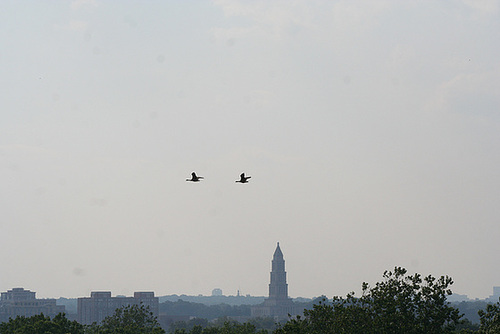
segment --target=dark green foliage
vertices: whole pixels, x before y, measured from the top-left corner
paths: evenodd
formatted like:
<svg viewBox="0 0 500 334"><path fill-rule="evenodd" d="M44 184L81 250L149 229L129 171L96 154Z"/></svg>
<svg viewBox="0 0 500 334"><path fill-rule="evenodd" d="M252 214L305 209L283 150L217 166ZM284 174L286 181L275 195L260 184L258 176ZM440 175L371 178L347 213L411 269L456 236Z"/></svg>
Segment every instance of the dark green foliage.
<svg viewBox="0 0 500 334"><path fill-rule="evenodd" d="M259 330L264 330L273 331L276 327L276 323L274 319L275 318L267 317L258 317L256 318L252 318L247 322L253 325Z"/></svg>
<svg viewBox="0 0 500 334"><path fill-rule="evenodd" d="M187 333L194 334L201 333L205 334L210 333L216 333L223 328L226 330L231 330L230 328L241 331L244 328L253 330L253 333L267 333L267 331L272 331L276 328L276 324L273 318L261 318L261 317L249 319L246 323L242 324L239 323L226 317L222 317L210 323L207 319L197 318L193 318L186 322L184 321L176 322L171 325L169 329L169 333Z"/></svg>
<svg viewBox="0 0 500 334"><path fill-rule="evenodd" d="M472 333L479 330L479 324L473 323L469 320L467 319L463 319L456 327L457 332L462 333Z"/></svg>
<svg viewBox="0 0 500 334"><path fill-rule="evenodd" d="M465 318L471 321L472 323L479 324L480 320L478 313L479 310L485 310L488 303L483 300L478 300L476 301L471 301L453 302L452 301L450 305L458 309L460 313L464 315L464 319Z"/></svg>
<svg viewBox="0 0 500 334"><path fill-rule="evenodd" d="M74 321L69 321L64 314L59 314L52 319L41 314L39 315L35 315L31 317L25 317L19 316L14 319L8 319L10 321L0 324L0 334L84 334L84 326Z"/></svg>
<svg viewBox="0 0 500 334"><path fill-rule="evenodd" d="M19 317L0 324L0 334L101 334L161 334L166 333L160 326L153 314L143 305L129 305L116 310L114 315L106 318L100 325L94 324L90 326L84 326L75 321L69 321L64 314L60 314L51 319L42 314L29 317Z"/></svg>
<svg viewBox="0 0 500 334"><path fill-rule="evenodd" d="M177 330L182 331L180 330L184 330L188 333L195 327L206 328L209 324L208 320L203 318L193 318L188 321L181 321L175 322L170 325L169 330L170 332L174 332Z"/></svg>
<svg viewBox="0 0 500 334"><path fill-rule="evenodd" d="M226 321L222 326L216 326L203 328L202 326L197 325L189 330L185 329L176 329L170 332L172 333L177 334L265 334L269 333L265 330L258 331L254 325L249 323L244 323L242 324L235 322Z"/></svg>
<svg viewBox="0 0 500 334"><path fill-rule="evenodd" d="M397 328L404 329L404 333L441 333L452 332L453 328L459 321L460 317L457 309L449 306L446 297L452 293L448 286L453 284L452 278L443 276L437 279L430 275L423 278L418 274L411 276L404 276L407 271L402 268L395 268L394 272L384 272L384 282L377 283L375 287L369 290L366 284L362 287L367 299L366 303L371 302L375 327L386 333L401 333Z"/></svg>
<svg viewBox="0 0 500 334"><path fill-rule="evenodd" d="M142 305L129 305L115 310L115 314L112 316L106 317L97 329L99 334L112 334L116 333L125 334L140 334L144 333L159 334L165 333L157 321L156 317L149 310L149 308Z"/></svg>
<svg viewBox="0 0 500 334"><path fill-rule="evenodd" d="M500 299L496 304L488 304L485 311L481 310L478 313L480 317L480 333L491 334L500 334Z"/></svg>
<svg viewBox="0 0 500 334"><path fill-rule="evenodd" d="M353 333L415 334L454 333L456 325L460 323L460 316L458 310L450 306L446 300L446 296L451 294L449 287L453 282L451 278L443 276L437 279L429 275L423 278L418 274L406 276L407 271L403 268L397 267L392 271L386 271L383 276L383 281L379 282L371 289L367 283L362 284L362 297L356 298L352 293L347 295L346 298L335 297L330 304L326 299L314 306L312 310L304 310L304 317L291 320L276 330L277 334Z"/></svg>

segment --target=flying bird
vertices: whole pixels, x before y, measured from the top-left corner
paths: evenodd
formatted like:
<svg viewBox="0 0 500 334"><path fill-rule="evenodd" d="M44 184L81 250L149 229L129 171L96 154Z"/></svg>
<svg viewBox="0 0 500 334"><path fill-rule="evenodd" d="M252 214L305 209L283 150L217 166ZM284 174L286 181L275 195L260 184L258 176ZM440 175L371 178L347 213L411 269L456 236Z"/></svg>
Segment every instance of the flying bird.
<svg viewBox="0 0 500 334"><path fill-rule="evenodd" d="M252 178L250 177L252 176L245 176L245 173L242 173L240 176L240 180L236 180L235 182L244 183L248 183L248 179Z"/></svg>
<svg viewBox="0 0 500 334"><path fill-rule="evenodd" d="M186 181L197 182L198 182L202 179L203 179L205 178L201 176L197 176L195 172L192 172L191 175L192 176L191 179L186 179Z"/></svg>

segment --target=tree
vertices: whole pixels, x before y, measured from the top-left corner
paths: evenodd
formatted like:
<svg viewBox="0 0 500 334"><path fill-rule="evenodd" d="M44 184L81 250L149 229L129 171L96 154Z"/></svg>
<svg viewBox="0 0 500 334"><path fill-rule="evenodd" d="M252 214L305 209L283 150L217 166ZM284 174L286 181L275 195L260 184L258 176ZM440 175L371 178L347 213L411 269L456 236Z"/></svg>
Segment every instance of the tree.
<svg viewBox="0 0 500 334"><path fill-rule="evenodd" d="M419 274L407 275L407 270L397 266L393 271L384 272L382 281L371 287L366 283L362 283L362 297L356 298L352 292L345 297L334 297L331 303L325 299L310 310L304 310L304 318L292 319L276 330L276 334L355 333L372 333L397 334L402 333L415 334L452 333L456 325L460 323L460 316L458 310L450 306L445 297L451 294L449 287L454 283L449 276L443 276L437 279L430 275L424 278Z"/></svg>
<svg viewBox="0 0 500 334"><path fill-rule="evenodd" d="M149 311L149 308L142 305L129 305L116 309L114 315L105 318L101 324L97 329L97 333L104 334L112 334L116 333L125 334L162 334L166 332L162 329L153 313Z"/></svg>
<svg viewBox="0 0 500 334"><path fill-rule="evenodd" d="M84 326L75 321L70 321L62 313L57 315L52 319L49 317L42 314L36 315L29 317L19 316L14 319L9 319L9 321L0 324L0 334L47 334L84 334Z"/></svg>
<svg viewBox="0 0 500 334"><path fill-rule="evenodd" d="M495 304L488 304L485 311L483 310L478 311L480 318L480 333L491 334L496 334L500 333L500 297L498 302Z"/></svg>
<svg viewBox="0 0 500 334"><path fill-rule="evenodd" d="M180 329L174 329L171 333L178 334L265 334L269 333L265 330L258 331L254 325L250 323L240 323L233 321L226 321L221 325L217 325L203 328L202 326L198 325L193 326L190 330L184 328Z"/></svg>

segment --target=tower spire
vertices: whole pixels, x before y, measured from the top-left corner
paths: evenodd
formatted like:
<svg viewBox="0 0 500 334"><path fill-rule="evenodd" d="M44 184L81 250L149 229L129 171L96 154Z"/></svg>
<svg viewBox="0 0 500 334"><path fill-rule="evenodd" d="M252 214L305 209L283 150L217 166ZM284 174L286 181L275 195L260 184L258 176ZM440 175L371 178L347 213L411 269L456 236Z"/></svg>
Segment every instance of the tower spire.
<svg viewBox="0 0 500 334"><path fill-rule="evenodd" d="M281 249L278 241L276 249L273 256L272 263L272 270L270 274L269 295L269 299L280 299L280 300L288 298L288 286L286 282L286 278L285 263Z"/></svg>
<svg viewBox="0 0 500 334"><path fill-rule="evenodd" d="M286 319L291 315L302 315L302 308L295 305L291 298L288 297L288 285L286 279L285 263L279 243L278 241L273 255L272 262L272 268L270 273L269 298L265 299L262 305L252 307L251 310L252 317L277 317L280 319Z"/></svg>
<svg viewBox="0 0 500 334"><path fill-rule="evenodd" d="M277 242L277 246L273 256L273 260L281 258L281 259L283 258L283 254L280 248L279 243L280 242Z"/></svg>

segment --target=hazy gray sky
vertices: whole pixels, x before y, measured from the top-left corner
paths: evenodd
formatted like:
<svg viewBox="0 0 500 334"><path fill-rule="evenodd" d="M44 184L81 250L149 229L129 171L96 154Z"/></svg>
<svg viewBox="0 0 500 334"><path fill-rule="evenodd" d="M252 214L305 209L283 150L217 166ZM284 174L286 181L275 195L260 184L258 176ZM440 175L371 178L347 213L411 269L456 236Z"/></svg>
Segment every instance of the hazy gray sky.
<svg viewBox="0 0 500 334"><path fill-rule="evenodd" d="M93 0L59 1L6 1L2 1L0 13L0 114L0 239L0 291L22 286L37 292L37 297L83 297L98 289L129 295L138 290L153 290L157 294L208 294L217 287L227 294L267 295L271 259L278 240L285 256L290 296L344 295L350 291L359 291L362 282L376 283L384 271L401 265L413 273L453 276L453 292L480 298L488 297L500 282L500 150L500 2L484 0L457 1L115 1ZM202 183L184 182L193 170L206 178ZM234 182L242 171L253 177L247 185Z"/></svg>

